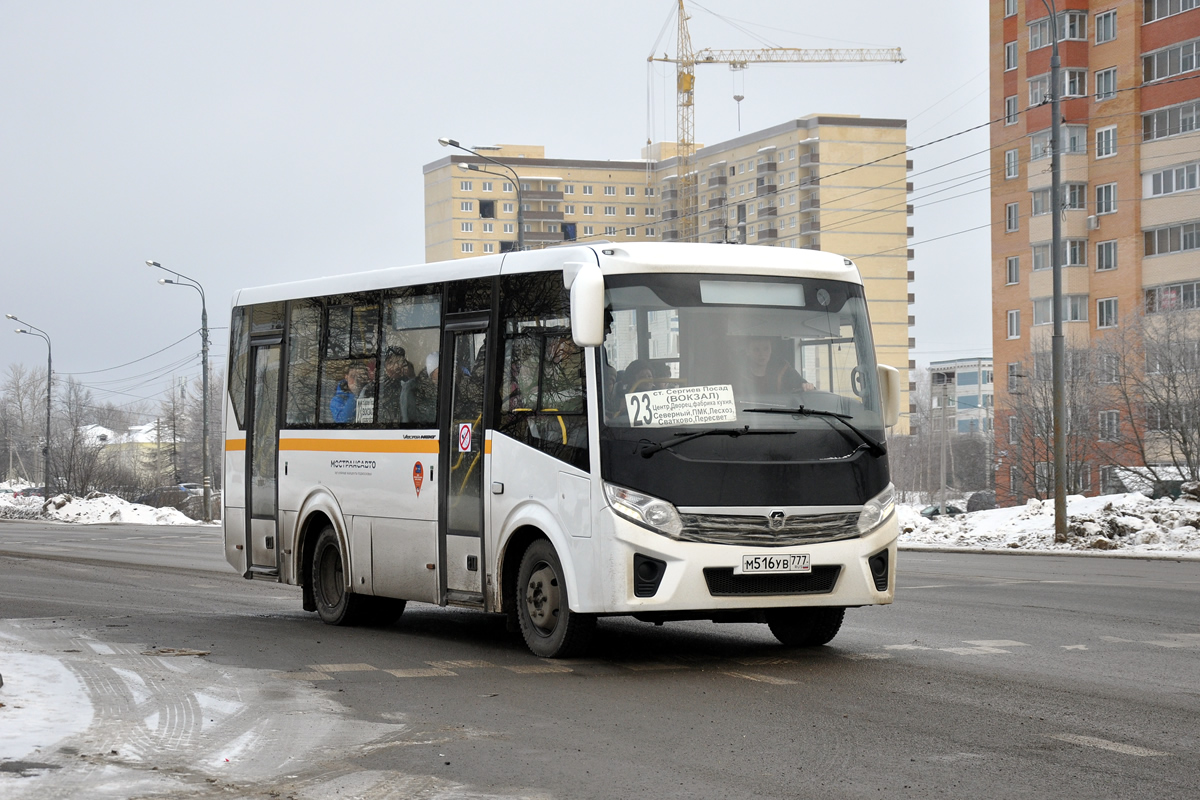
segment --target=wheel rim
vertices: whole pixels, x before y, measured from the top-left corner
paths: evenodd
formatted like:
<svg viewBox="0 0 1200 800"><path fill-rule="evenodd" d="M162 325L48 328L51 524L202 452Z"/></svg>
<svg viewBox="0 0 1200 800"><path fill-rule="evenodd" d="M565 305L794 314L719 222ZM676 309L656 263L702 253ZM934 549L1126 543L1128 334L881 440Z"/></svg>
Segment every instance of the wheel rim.
<svg viewBox="0 0 1200 800"><path fill-rule="evenodd" d="M344 592L343 572L340 555L335 547L327 547L321 554L319 564L319 591L322 599L326 605L331 607L336 606L341 602Z"/></svg>
<svg viewBox="0 0 1200 800"><path fill-rule="evenodd" d="M561 594L558 577L552 566L543 560L537 564L530 575L526 590L526 614L536 631L542 635L550 635L557 625L560 610Z"/></svg>

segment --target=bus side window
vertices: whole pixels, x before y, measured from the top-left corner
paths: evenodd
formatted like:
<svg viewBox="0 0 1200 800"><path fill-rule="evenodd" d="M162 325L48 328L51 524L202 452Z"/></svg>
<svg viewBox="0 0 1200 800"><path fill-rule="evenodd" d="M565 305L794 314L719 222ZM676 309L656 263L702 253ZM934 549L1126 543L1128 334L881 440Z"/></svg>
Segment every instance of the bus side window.
<svg viewBox="0 0 1200 800"><path fill-rule="evenodd" d="M379 309L378 294L363 294L327 299L325 345L321 368L320 422L336 424L369 424L374 422L378 363Z"/></svg>
<svg viewBox="0 0 1200 800"><path fill-rule="evenodd" d="M504 434L578 467L587 468L587 424L583 352L572 340L570 331L569 294L563 289L561 273L540 273L531 275L505 276L501 281L501 324L504 332L503 363L501 371L498 428Z"/></svg>
<svg viewBox="0 0 1200 800"><path fill-rule="evenodd" d="M239 429L245 430L246 391L248 379L249 343L249 327L247 323L245 307L236 307L232 312L230 332L229 379L229 395Z"/></svg>
<svg viewBox="0 0 1200 800"><path fill-rule="evenodd" d="M301 427L315 425L319 388L318 378L321 307L310 299L291 303L288 333L288 355L286 409L286 425Z"/></svg>

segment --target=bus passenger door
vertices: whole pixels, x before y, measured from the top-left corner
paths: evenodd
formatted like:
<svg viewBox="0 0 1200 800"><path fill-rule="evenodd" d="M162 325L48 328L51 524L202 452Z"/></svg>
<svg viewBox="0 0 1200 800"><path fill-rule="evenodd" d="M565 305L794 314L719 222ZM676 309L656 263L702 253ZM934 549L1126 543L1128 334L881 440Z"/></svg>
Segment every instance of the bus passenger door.
<svg viewBox="0 0 1200 800"><path fill-rule="evenodd" d="M278 440L279 431L280 340L250 343L251 361L248 372L250 380L247 394L250 404L248 411L246 489L248 511L245 548L247 569L243 576L248 577L279 577L277 515Z"/></svg>
<svg viewBox="0 0 1200 800"><path fill-rule="evenodd" d="M453 604L482 607L484 600L483 493L485 447L484 424L488 364L486 319L476 316L465 322L447 322L440 369L446 374L441 384L448 389L448 414L442 414L441 462L446 476L439 484L441 511L439 515L439 553L442 570L443 601Z"/></svg>

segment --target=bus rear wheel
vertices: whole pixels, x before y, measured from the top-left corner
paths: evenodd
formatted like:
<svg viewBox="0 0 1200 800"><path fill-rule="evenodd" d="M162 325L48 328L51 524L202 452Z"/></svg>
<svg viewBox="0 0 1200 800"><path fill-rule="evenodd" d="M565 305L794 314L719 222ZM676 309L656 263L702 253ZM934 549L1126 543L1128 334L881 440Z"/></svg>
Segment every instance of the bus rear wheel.
<svg viewBox="0 0 1200 800"><path fill-rule="evenodd" d="M844 618L845 608L837 607L816 607L808 608L774 609L768 611L766 615L767 624L773 635L783 644L790 647L812 647L825 645L838 634Z"/></svg>
<svg viewBox="0 0 1200 800"><path fill-rule="evenodd" d="M318 536L313 555L310 579L319 617L325 623L335 625L352 625L361 621L369 598L349 592L344 561L336 533L332 526L326 526Z"/></svg>
<svg viewBox="0 0 1200 800"><path fill-rule="evenodd" d="M561 563L552 544L547 539L539 539L530 544L521 559L514 601L522 634L527 646L535 655L545 658L563 658L582 653L590 644L596 621L594 616L572 612L569 607L569 596Z"/></svg>

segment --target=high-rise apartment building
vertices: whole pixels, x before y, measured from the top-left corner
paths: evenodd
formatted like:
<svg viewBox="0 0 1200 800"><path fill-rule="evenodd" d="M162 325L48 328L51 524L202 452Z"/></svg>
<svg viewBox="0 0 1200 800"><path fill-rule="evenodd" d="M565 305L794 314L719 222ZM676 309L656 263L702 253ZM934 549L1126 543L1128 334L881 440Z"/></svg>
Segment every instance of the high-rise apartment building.
<svg viewBox="0 0 1200 800"><path fill-rule="evenodd" d="M1086 349L1135 310L1155 311L1193 298L1200 276L1200 208L1197 177L1200 161L1200 79L1200 39L1200 0L1059 0L1055 27L1043 0L990 0L990 57L991 161L993 332L996 385L997 450L1000 460L997 481L999 495L1015 500L1030 493L1030 482L1045 474L1014 462L1023 456L1005 445L1019 436L1005 427L1011 411L1022 403L1023 381L1036 372L1050 350L1052 329L1052 214L1061 213L1064 340L1068 351ZM1051 93L1057 89L1061 100L1061 209L1051 208ZM1136 424L1117 410L1099 412L1101 437L1118 425ZM1060 86L1050 86L1050 61L1056 26L1061 64ZM1106 466L1101 462L1081 466L1097 476L1082 483L1099 488Z"/></svg>
<svg viewBox="0 0 1200 800"><path fill-rule="evenodd" d="M693 164L698 175L697 240L835 251L854 260L864 279L879 362L900 368L904 387L908 380L912 302L909 239L908 169L904 120L813 115L698 149ZM642 160L612 161L545 158L544 147L504 145L473 149L512 168L520 179L525 247L536 247L569 241L679 241L680 201L674 144L660 143L646 149ZM503 168L465 153L454 153L424 166L426 209L426 259L432 261L503 252L517 246L517 180ZM495 174L463 169L460 165L474 165ZM907 433L906 415L896 433Z"/></svg>

